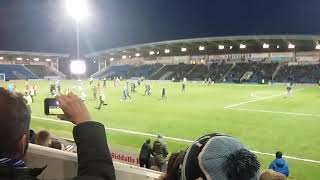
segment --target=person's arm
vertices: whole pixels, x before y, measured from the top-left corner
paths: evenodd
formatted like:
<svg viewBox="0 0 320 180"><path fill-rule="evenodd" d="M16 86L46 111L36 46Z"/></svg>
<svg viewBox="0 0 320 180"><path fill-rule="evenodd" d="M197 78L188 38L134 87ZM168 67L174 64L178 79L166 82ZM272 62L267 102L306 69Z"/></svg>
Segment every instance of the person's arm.
<svg viewBox="0 0 320 180"><path fill-rule="evenodd" d="M78 175L75 179L93 179L115 180L115 173L113 164L109 149L107 143L106 135L104 126L102 124L95 122L88 121L91 119L86 107L79 97L71 93L66 96L64 95L57 97L60 106L64 112L67 119L76 125L73 130L74 139L77 145L78 161Z"/></svg>

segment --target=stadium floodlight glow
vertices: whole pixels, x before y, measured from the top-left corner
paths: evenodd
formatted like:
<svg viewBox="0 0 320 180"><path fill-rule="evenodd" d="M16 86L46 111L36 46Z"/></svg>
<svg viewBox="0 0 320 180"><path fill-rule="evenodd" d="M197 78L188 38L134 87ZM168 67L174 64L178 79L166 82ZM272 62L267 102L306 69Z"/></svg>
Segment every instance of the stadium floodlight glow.
<svg viewBox="0 0 320 180"><path fill-rule="evenodd" d="M224 45L219 45L218 48L219 50L223 50L225 48ZM230 47L232 47L231 45Z"/></svg>
<svg viewBox="0 0 320 180"><path fill-rule="evenodd" d="M70 66L70 70L72 74L79 75L84 74L86 71L86 65L84 61L80 60L73 60L72 62L71 60Z"/></svg>
<svg viewBox="0 0 320 180"><path fill-rule="evenodd" d="M245 49L246 47L246 45L244 44L240 44L240 49Z"/></svg>
<svg viewBox="0 0 320 180"><path fill-rule="evenodd" d="M294 49L295 47L295 45L291 43L289 43L288 48L290 49Z"/></svg>
<svg viewBox="0 0 320 180"><path fill-rule="evenodd" d="M36 61L39 61L39 58L35 58L32 60Z"/></svg>
<svg viewBox="0 0 320 180"><path fill-rule="evenodd" d="M1 57L0 56L0 60L3 60L5 58Z"/></svg>
<svg viewBox="0 0 320 180"><path fill-rule="evenodd" d="M270 45L265 43L263 45L263 49L268 49Z"/></svg>
<svg viewBox="0 0 320 180"><path fill-rule="evenodd" d="M170 49L165 49L165 54L166 54L170 53Z"/></svg>
<svg viewBox="0 0 320 180"><path fill-rule="evenodd" d="M318 50L320 50L320 44L317 44L315 48Z"/></svg>
<svg viewBox="0 0 320 180"><path fill-rule="evenodd" d="M22 59L23 58L20 57L16 58L16 60L21 61Z"/></svg>
<svg viewBox="0 0 320 180"><path fill-rule="evenodd" d="M205 47L203 46L199 46L199 51L204 51L205 49Z"/></svg>
<svg viewBox="0 0 320 180"><path fill-rule="evenodd" d="M113 61L114 61L114 58L113 57L108 60Z"/></svg>
<svg viewBox="0 0 320 180"><path fill-rule="evenodd" d="M156 53L154 51L150 51L149 53L150 55L154 55Z"/></svg>
<svg viewBox="0 0 320 180"><path fill-rule="evenodd" d="M128 56L124 55L123 54L122 59L126 59L127 57Z"/></svg>
<svg viewBox="0 0 320 180"><path fill-rule="evenodd" d="M181 48L181 52L186 52L187 50L187 48Z"/></svg>
<svg viewBox="0 0 320 180"><path fill-rule="evenodd" d="M142 55L140 53L136 53L135 55L136 57L140 57Z"/></svg>
<svg viewBox="0 0 320 180"><path fill-rule="evenodd" d="M230 46L229 50L230 48L230 50L233 49L233 46Z"/></svg>
<svg viewBox="0 0 320 180"><path fill-rule="evenodd" d="M50 59L46 59L47 62L50 62L52 60Z"/></svg>
<svg viewBox="0 0 320 180"><path fill-rule="evenodd" d="M84 19L89 15L88 10L87 0L66 0L66 8L68 13L69 13L71 17L77 21L77 23Z"/></svg>

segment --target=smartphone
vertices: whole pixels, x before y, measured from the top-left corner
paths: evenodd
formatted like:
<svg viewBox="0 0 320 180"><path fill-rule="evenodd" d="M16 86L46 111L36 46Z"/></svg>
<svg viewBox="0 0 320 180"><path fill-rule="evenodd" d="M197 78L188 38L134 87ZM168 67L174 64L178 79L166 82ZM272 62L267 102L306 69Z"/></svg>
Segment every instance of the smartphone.
<svg viewBox="0 0 320 180"><path fill-rule="evenodd" d="M44 101L44 109L45 115L62 115L64 114L63 110L59 107L59 103L56 99L52 98L46 98Z"/></svg>

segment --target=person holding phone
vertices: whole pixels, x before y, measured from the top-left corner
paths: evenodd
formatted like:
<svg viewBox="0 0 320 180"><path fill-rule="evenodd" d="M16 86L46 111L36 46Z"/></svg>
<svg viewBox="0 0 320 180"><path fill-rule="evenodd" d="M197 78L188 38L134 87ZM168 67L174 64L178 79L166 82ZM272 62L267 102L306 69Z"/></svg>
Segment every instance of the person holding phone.
<svg viewBox="0 0 320 180"><path fill-rule="evenodd" d="M115 172L106 137L104 125L98 122L90 121L91 117L86 107L79 97L70 92L68 95L62 95L55 98L59 103L59 107L64 111L64 119L68 120L74 124L73 133L74 139L77 145L78 151L78 175L73 179L89 179L96 180L100 179L109 180L116 180ZM0 179L21 179L36 180L38 175L39 175L44 171L45 167L41 168L33 169L27 167L23 159L27 153L30 128L30 123L31 115L21 94L14 94L1 87L0 90L0 116L2 120L0 123L0 158Z"/></svg>

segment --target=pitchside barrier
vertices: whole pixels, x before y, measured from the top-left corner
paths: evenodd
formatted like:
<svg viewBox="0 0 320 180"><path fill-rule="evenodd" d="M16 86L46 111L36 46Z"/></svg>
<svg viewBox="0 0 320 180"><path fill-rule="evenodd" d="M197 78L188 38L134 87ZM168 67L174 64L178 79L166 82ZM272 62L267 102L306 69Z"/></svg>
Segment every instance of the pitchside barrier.
<svg viewBox="0 0 320 180"><path fill-rule="evenodd" d="M47 166L44 172L40 175L39 179L49 180L50 179L68 179L76 176L77 172L77 154L44 147L32 144L29 144L29 148L26 157L26 162L27 166L33 168ZM138 167L139 166L125 164L120 162L114 161L114 165L116 173L116 180L154 180L158 179L162 173L154 171ZM136 157L132 157L129 155L122 155L119 153L113 153L112 155L114 159L118 159L118 158L124 162L130 161L133 164L137 163Z"/></svg>

